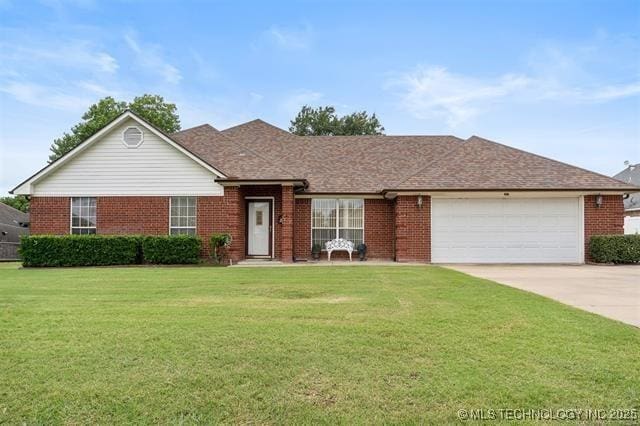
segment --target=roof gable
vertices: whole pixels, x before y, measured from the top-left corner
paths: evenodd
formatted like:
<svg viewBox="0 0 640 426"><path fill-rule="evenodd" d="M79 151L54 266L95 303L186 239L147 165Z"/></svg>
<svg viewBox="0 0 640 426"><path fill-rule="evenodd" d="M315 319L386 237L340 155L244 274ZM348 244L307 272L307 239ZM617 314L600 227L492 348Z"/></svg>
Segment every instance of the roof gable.
<svg viewBox="0 0 640 426"><path fill-rule="evenodd" d="M187 157L218 177L225 177L225 175L190 151L182 145L177 143L168 136L143 119L133 112L126 110L89 138L61 157L43 168L14 188L10 193L25 195L31 194L33 190L33 185L37 182L74 159L78 155L99 141L107 134L127 120L132 120L138 125L143 127Z"/></svg>
<svg viewBox="0 0 640 426"><path fill-rule="evenodd" d="M256 179L262 180L273 179L292 179L297 178L292 173L269 158L265 156L260 144L253 149L249 140L245 142L244 138L252 138L261 139L261 131L255 128L250 131L246 129L238 129L243 136L241 140L231 132L224 131L220 132L208 125L204 125L171 135L175 140L200 156L210 164L219 165L225 172L227 178Z"/></svg>

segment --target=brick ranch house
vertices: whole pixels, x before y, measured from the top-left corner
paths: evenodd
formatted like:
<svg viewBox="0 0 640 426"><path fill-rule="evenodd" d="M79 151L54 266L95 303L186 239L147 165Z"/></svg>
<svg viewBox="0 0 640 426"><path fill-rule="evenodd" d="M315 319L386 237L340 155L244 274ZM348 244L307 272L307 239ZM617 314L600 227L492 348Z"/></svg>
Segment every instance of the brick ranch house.
<svg viewBox="0 0 640 426"><path fill-rule="evenodd" d="M206 124L167 136L128 110L89 139L17 186L11 193L31 196L31 234L142 234L161 235L187 233L202 236L206 256L209 236L217 232L228 232L234 237L229 254L233 261L254 257L288 262L310 258L312 243L323 243L339 236L368 246L368 258L440 263L584 263L590 235L623 233L623 196L639 188L598 174L474 136L466 140L451 136L390 136L298 137L258 119L221 131Z"/></svg>

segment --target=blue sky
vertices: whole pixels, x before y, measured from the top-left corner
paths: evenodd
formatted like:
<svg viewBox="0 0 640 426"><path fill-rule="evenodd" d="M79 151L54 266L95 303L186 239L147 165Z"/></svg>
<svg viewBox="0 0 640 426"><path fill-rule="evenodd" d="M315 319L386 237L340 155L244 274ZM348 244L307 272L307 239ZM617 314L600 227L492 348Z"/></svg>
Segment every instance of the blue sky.
<svg viewBox="0 0 640 426"><path fill-rule="evenodd" d="M220 129L259 117L285 129L301 105L334 105L341 114L363 109L378 114L388 134L453 134L465 138L474 134L609 175L622 170L624 161L640 162L640 1L511 1L369 2L365 1L243 2L48 0L39 2L0 0L0 193L4 193L45 164L52 140L74 125L89 105L107 94L126 101L142 93L156 93L177 104L184 128L207 122Z"/></svg>

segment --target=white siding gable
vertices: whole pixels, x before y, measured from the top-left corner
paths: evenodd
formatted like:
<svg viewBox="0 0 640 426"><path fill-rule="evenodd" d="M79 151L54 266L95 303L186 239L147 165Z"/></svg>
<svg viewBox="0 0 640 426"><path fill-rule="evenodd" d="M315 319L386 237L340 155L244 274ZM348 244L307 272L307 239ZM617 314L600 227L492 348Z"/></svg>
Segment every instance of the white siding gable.
<svg viewBox="0 0 640 426"><path fill-rule="evenodd" d="M143 124L128 118L60 167L35 182L32 191L32 195L45 196L64 195L68 196L79 195L95 196L106 195L223 195L223 189L215 180L217 176L158 136ZM142 144L135 148L128 147L122 142L123 131L130 126L136 126L144 132Z"/></svg>

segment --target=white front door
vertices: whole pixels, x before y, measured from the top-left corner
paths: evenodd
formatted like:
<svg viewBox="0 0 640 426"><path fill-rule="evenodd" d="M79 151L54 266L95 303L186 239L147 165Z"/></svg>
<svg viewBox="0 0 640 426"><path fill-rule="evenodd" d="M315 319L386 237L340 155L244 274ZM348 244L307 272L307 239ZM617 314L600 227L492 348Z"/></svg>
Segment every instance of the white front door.
<svg viewBox="0 0 640 426"><path fill-rule="evenodd" d="M504 199L443 199L433 198L432 203L432 262L437 263L579 263L583 261L581 251L583 245L581 229L581 206L578 198Z"/></svg>
<svg viewBox="0 0 640 426"><path fill-rule="evenodd" d="M270 256L270 230L271 226L270 201L250 201L248 205L248 256Z"/></svg>

